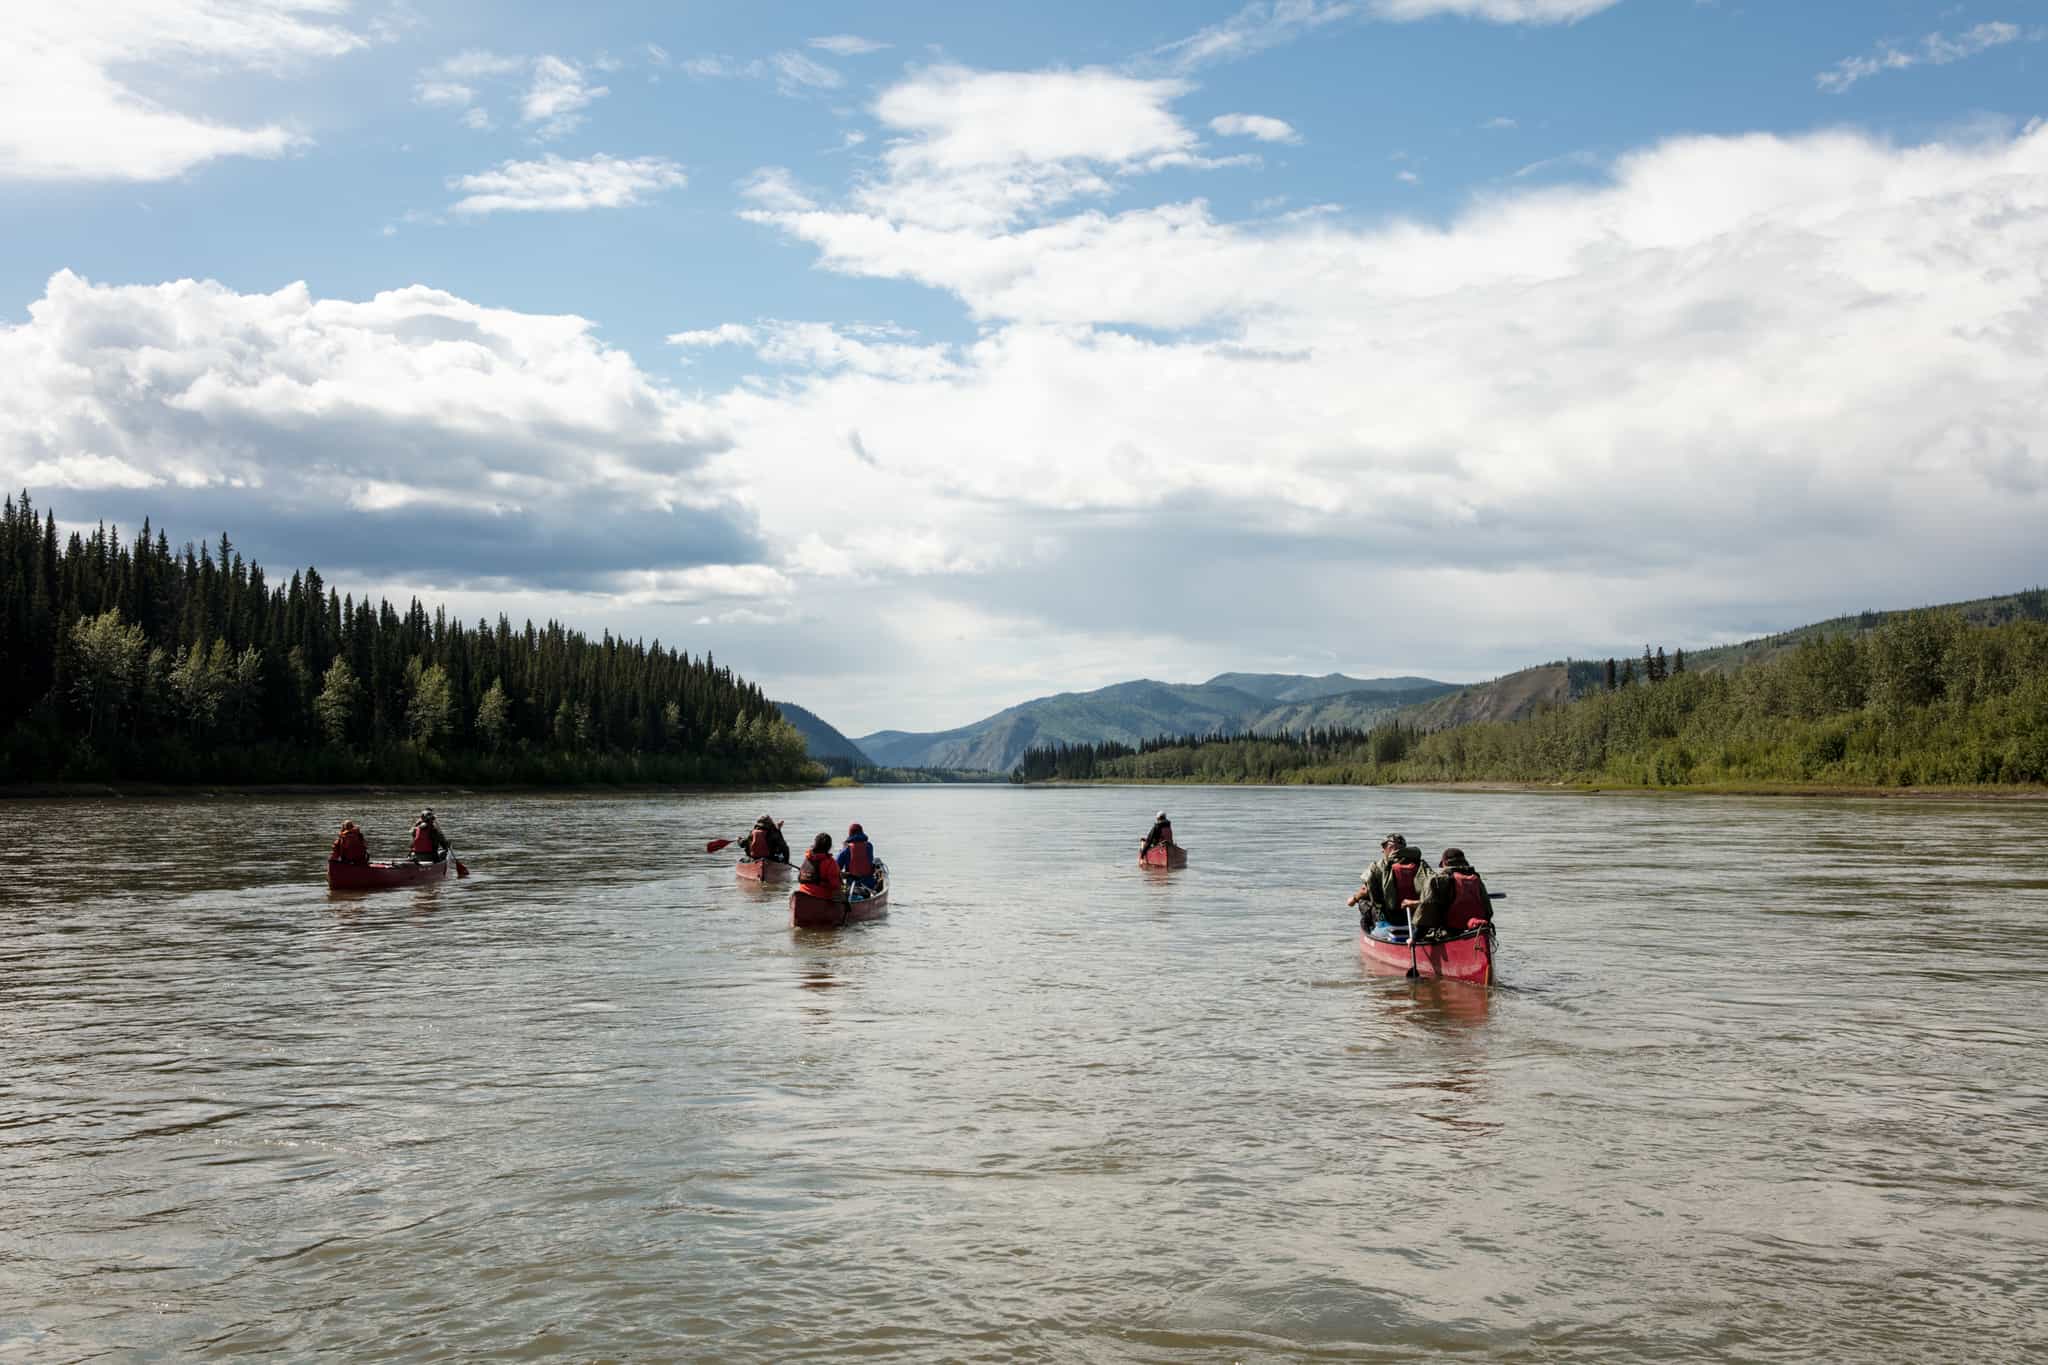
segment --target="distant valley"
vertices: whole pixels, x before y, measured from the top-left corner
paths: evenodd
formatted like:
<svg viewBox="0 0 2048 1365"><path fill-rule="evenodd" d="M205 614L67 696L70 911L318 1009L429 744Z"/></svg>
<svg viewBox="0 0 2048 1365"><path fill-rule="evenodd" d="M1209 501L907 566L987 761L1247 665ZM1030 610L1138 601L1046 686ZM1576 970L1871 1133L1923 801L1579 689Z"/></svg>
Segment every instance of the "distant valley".
<svg viewBox="0 0 2048 1365"><path fill-rule="evenodd" d="M1419 677L1375 679L1232 673L1196 685L1137 680L1082 693L1065 693L1024 702L970 725L932 734L885 730L856 738L857 747L881 766L1008 772L1033 745L1091 743L1113 740L1133 744L1156 737L1323 728L1370 728L1401 708L1454 692L1456 685Z"/></svg>

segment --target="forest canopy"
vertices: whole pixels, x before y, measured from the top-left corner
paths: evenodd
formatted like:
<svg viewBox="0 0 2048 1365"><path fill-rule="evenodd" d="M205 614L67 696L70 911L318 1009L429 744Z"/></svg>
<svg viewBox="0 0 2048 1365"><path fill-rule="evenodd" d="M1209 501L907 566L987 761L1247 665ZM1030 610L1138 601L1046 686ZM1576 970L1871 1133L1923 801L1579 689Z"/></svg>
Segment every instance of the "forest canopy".
<svg viewBox="0 0 2048 1365"><path fill-rule="evenodd" d="M38 513L26 491L0 508L0 781L140 779L176 782L797 783L821 778L800 737L758 688L713 662L660 645L586 636L559 624L461 623L412 599L405 607L336 593L311 566L275 586L222 535L217 546L172 545L147 523L129 543L107 526L61 539L52 513Z"/></svg>

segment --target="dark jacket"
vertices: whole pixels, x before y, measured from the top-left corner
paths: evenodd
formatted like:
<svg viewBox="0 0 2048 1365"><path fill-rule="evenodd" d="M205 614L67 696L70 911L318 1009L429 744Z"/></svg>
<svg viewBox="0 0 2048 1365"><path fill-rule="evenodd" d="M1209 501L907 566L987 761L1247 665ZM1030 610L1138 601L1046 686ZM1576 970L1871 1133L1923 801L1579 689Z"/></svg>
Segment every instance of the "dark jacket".
<svg viewBox="0 0 2048 1365"><path fill-rule="evenodd" d="M1153 847L1163 844L1171 847L1173 842L1172 827L1170 821L1161 820L1154 823L1144 840L1143 848L1148 850Z"/></svg>

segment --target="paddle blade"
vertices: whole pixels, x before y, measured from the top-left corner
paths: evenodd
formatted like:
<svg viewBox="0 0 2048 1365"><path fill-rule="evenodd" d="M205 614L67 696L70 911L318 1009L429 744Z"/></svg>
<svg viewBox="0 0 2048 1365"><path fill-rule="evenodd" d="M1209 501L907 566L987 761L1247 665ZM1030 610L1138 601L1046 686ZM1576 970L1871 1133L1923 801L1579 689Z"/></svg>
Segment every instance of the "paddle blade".
<svg viewBox="0 0 2048 1365"><path fill-rule="evenodd" d="M455 863L456 874L458 878L465 878L470 875L469 869L458 859Z"/></svg>
<svg viewBox="0 0 2048 1365"><path fill-rule="evenodd" d="M732 843L732 840L722 838L706 842L706 853L715 853Z"/></svg>

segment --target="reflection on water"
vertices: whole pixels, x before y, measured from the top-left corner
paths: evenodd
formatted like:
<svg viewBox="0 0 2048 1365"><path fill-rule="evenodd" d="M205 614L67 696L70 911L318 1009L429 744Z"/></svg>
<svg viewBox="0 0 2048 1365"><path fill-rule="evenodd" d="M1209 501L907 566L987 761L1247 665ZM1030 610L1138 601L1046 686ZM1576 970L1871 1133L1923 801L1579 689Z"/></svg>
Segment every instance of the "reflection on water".
<svg viewBox="0 0 2048 1365"><path fill-rule="evenodd" d="M0 1358L253 1356L1004 1360L2023 1359L2044 1349L2048 1071L2044 1072L2048 810L2030 805L1520 797L1375 791L1193 790L1174 796L1187 870L1138 869L1129 850L1159 802L1147 790L897 790L650 799L435 798L475 876L387 892L327 893L320 860L341 817L382 818L361 799L0 805ZM1370 972L1343 902L1383 828L1470 850L1503 902L1498 989ZM891 916L841 932L791 932L784 890L743 883L690 845L767 807L807 828L863 821L891 851Z"/></svg>

